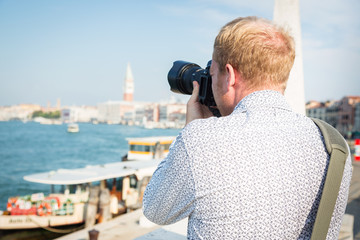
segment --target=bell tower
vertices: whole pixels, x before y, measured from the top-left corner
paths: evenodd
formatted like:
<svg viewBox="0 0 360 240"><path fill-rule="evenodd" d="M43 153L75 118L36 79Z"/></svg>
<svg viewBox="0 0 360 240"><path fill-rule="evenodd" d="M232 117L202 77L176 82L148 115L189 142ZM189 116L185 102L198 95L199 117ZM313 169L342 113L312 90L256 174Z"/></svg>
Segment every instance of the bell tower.
<svg viewBox="0 0 360 240"><path fill-rule="evenodd" d="M124 87L124 91L123 100L129 102L133 101L134 87L134 81L130 65L130 63L128 63L126 73Z"/></svg>

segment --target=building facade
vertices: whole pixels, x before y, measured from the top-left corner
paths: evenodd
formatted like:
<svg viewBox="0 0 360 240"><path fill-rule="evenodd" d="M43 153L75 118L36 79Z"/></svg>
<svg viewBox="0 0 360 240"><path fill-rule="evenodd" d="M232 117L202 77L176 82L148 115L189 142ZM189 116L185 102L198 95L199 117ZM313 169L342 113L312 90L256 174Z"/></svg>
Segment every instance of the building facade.
<svg viewBox="0 0 360 240"><path fill-rule="evenodd" d="M356 106L360 101L360 97L358 96L349 96L342 98L339 105L338 122L337 129L344 135L351 136L352 131L355 124L355 112Z"/></svg>
<svg viewBox="0 0 360 240"><path fill-rule="evenodd" d="M306 104L306 115L310 117L321 119L321 120L326 121L326 108L325 104L320 102L315 101L311 101Z"/></svg>
<svg viewBox="0 0 360 240"><path fill-rule="evenodd" d="M322 103L314 101L308 102L306 105L306 116L322 119L337 129L343 136L347 138L351 138L354 133L360 131L360 96L344 96L341 100Z"/></svg>
<svg viewBox="0 0 360 240"><path fill-rule="evenodd" d="M65 123L78 122L92 122L97 121L98 117L98 108L93 106L72 106L70 107L64 107L61 111L61 121Z"/></svg>

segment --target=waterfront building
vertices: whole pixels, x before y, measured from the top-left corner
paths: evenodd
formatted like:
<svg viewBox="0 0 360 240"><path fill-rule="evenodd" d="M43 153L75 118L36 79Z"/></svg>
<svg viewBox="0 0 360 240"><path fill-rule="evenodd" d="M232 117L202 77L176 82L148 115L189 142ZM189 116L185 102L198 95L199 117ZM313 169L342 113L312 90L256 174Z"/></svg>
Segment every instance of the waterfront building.
<svg viewBox="0 0 360 240"><path fill-rule="evenodd" d="M163 103L161 104L155 103L137 102L133 102L134 110L125 113L122 119L122 124L127 124L147 127L150 128L159 128L170 127L172 121L178 122L177 120L171 117L174 112L179 112L179 109L173 108L172 104ZM185 115L184 111L181 111L184 116ZM160 115L164 117L162 119Z"/></svg>
<svg viewBox="0 0 360 240"><path fill-rule="evenodd" d="M98 108L93 106L73 106L69 107L64 107L61 111L61 118L62 122L68 123L73 122L90 122L94 121L98 119Z"/></svg>
<svg viewBox="0 0 360 240"><path fill-rule="evenodd" d="M101 122L111 124L120 124L122 121L126 112L133 112L135 108L134 103L126 101L106 101L108 102L100 103L98 105L98 121Z"/></svg>
<svg viewBox="0 0 360 240"><path fill-rule="evenodd" d="M159 122L166 122L171 121L169 122L185 123L186 115L186 104L180 103L161 103L163 104L159 104Z"/></svg>
<svg viewBox="0 0 360 240"><path fill-rule="evenodd" d="M62 109L60 113L61 115L61 121L66 123L67 122L72 122L72 118L73 118L72 116L73 114L71 110L72 109L66 108L64 109Z"/></svg>
<svg viewBox="0 0 360 240"><path fill-rule="evenodd" d="M360 134L360 101L359 103L355 104L355 109L354 124L353 132L359 132Z"/></svg>
<svg viewBox="0 0 360 240"><path fill-rule="evenodd" d="M337 101L330 101L323 103L315 101L311 101L306 104L306 115L309 117L317 118L325 121L334 127L345 137L350 138L353 132L360 130L360 96L347 96Z"/></svg>
<svg viewBox="0 0 360 240"><path fill-rule="evenodd" d="M107 102L98 104L99 113L98 118L99 122L102 122L112 124L121 124L138 125L142 125L146 122L151 121L158 119L158 117L156 114L157 110L157 104L153 103L145 102L138 102L116 101L109 101Z"/></svg>
<svg viewBox="0 0 360 240"><path fill-rule="evenodd" d="M360 128L360 96L344 96L341 100L335 101L329 101L325 103L315 101L311 101L306 104L306 116L311 117L322 119L334 127L345 137L350 138L354 132L359 132Z"/></svg>
<svg viewBox="0 0 360 240"><path fill-rule="evenodd" d="M335 128L337 128L338 123L338 119L339 109L340 101L329 101L326 110L326 122L333 126Z"/></svg>
<svg viewBox="0 0 360 240"><path fill-rule="evenodd" d="M341 99L339 106L338 119L338 123L337 128L339 132L345 136L351 136L351 133L355 124L355 107L359 102L360 104L360 96L346 96Z"/></svg>
<svg viewBox="0 0 360 240"><path fill-rule="evenodd" d="M123 99L122 101L110 101L98 104L98 121L101 122L111 124L122 124L158 127L167 127L171 125L179 125L177 124L171 124L168 122L185 123L186 105L171 101L170 103L157 103L139 102L133 101L134 87L134 80L130 65L128 63L125 77Z"/></svg>
<svg viewBox="0 0 360 240"><path fill-rule="evenodd" d="M321 119L321 120L326 121L326 107L324 103L316 101L311 101L307 103L305 109L306 107L306 115L309 117Z"/></svg>
<svg viewBox="0 0 360 240"><path fill-rule="evenodd" d="M4 106L0 107L0 121L6 121L17 120L26 121L30 120L34 111L40 111L44 109L39 105L35 104L18 104L20 105L8 106Z"/></svg>
<svg viewBox="0 0 360 240"><path fill-rule="evenodd" d="M134 120L135 125L139 125L143 126L144 125L148 122L150 122L154 121L154 109L156 108L156 104L152 103L137 103L135 107Z"/></svg>

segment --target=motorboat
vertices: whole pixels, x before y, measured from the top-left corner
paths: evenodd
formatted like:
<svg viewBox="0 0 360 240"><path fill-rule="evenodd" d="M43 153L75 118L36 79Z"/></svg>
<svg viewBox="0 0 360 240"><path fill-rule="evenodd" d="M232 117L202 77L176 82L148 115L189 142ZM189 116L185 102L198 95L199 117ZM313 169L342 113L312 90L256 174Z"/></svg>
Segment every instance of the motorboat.
<svg viewBox="0 0 360 240"><path fill-rule="evenodd" d="M71 133L75 133L79 132L79 125L75 123L69 123L67 129L68 132Z"/></svg>
<svg viewBox="0 0 360 240"><path fill-rule="evenodd" d="M157 136L155 137L151 137L129 138L125 138L128 142L129 149L127 155L123 158L127 160L147 161L157 159L162 159L166 157L169 151L170 146L175 139L175 136Z"/></svg>

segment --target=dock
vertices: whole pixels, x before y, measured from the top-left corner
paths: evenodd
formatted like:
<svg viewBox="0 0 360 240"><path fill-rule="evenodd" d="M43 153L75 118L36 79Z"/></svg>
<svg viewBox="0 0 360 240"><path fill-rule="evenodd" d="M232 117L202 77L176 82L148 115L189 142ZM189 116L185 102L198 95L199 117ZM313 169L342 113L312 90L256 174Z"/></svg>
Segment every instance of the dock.
<svg viewBox="0 0 360 240"><path fill-rule="evenodd" d="M175 224L164 226L160 226L150 222L151 221L147 220L143 214L141 208L132 212L123 215L104 223L96 224L95 226L83 229L79 231L64 236L56 239L59 240L89 240L89 231L94 230L99 231L98 240L110 240L115 239L130 240L135 239L139 240L162 239L182 240L186 239L187 218Z"/></svg>
<svg viewBox="0 0 360 240"><path fill-rule="evenodd" d="M99 231L98 240L110 240L114 239L131 240L164 240L168 239L177 240L186 240L187 218L175 224L164 226L160 226L152 223L145 218L140 209L134 211L115 218L107 222L98 224L93 226L56 239L59 240L89 240L89 231L94 230ZM338 240L360 240L360 162L353 162L353 175L349 192L349 196L346 211L344 216L340 233Z"/></svg>

